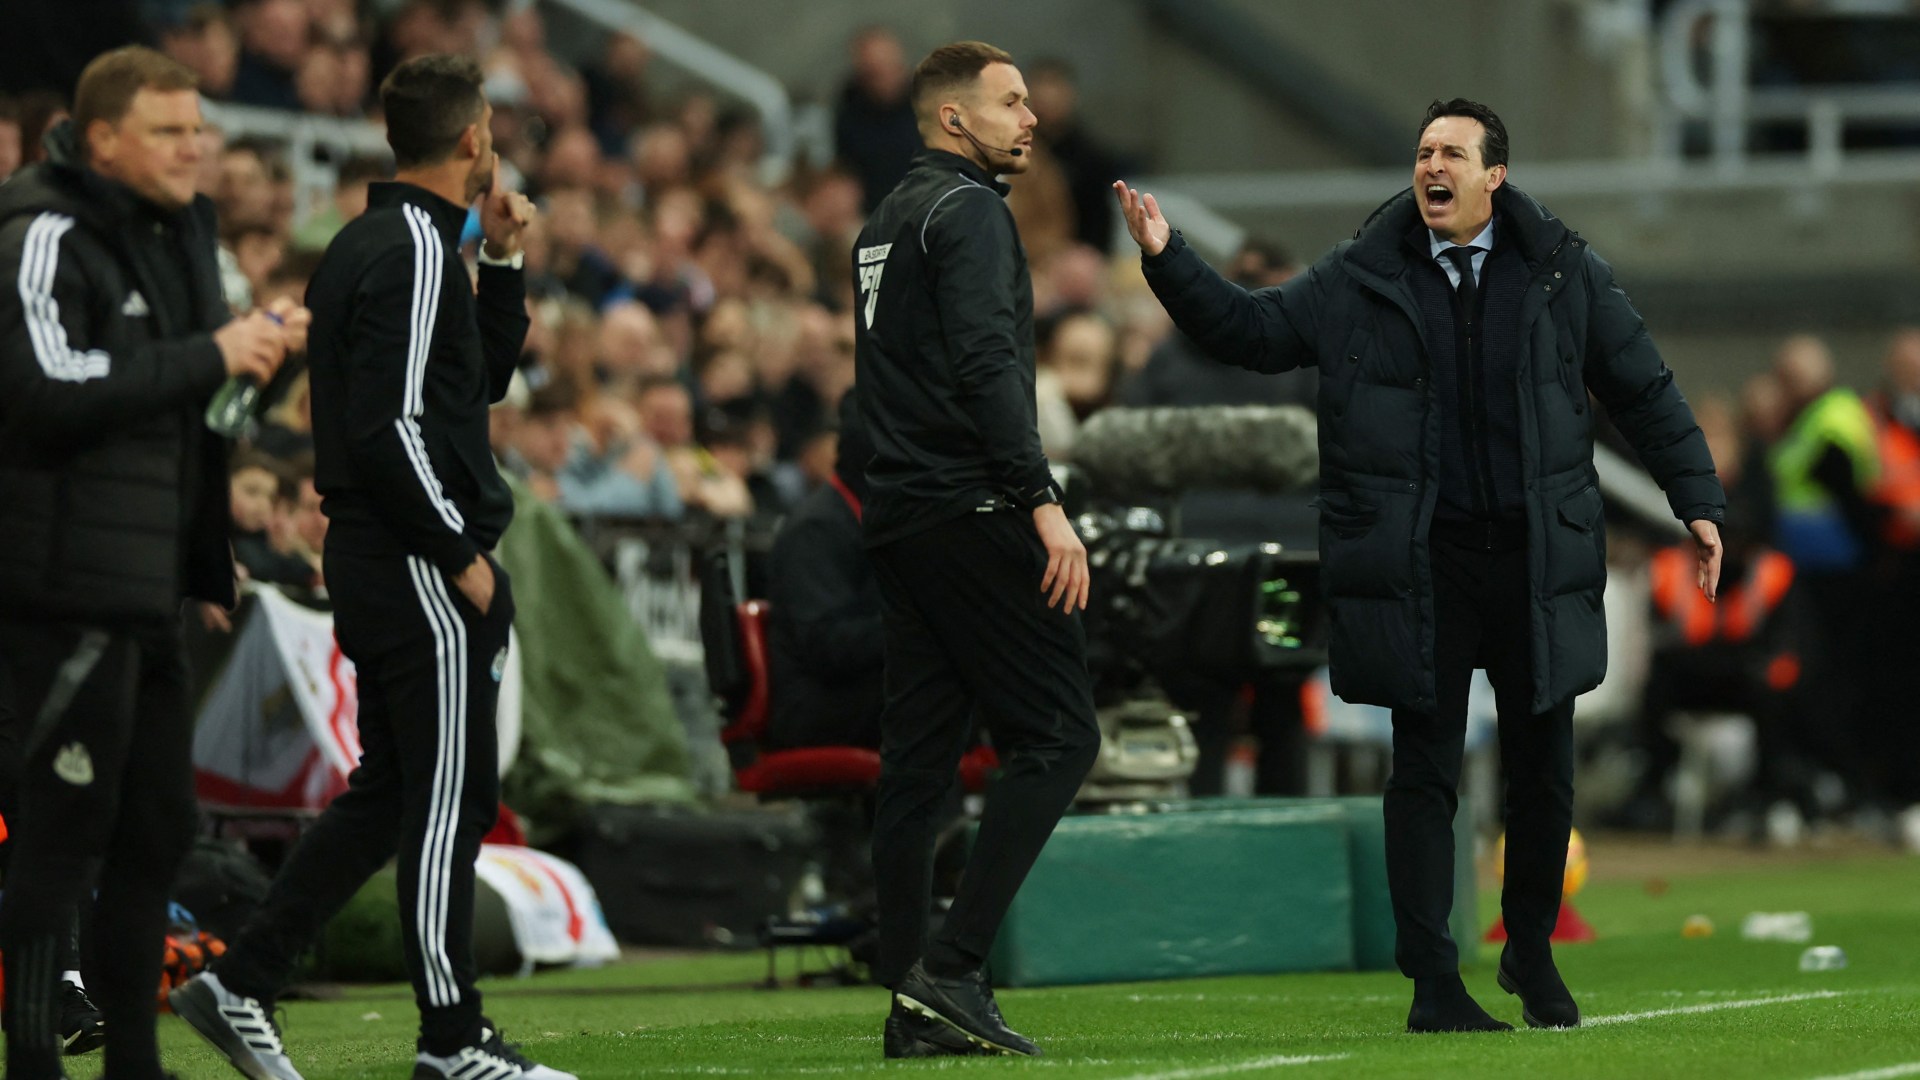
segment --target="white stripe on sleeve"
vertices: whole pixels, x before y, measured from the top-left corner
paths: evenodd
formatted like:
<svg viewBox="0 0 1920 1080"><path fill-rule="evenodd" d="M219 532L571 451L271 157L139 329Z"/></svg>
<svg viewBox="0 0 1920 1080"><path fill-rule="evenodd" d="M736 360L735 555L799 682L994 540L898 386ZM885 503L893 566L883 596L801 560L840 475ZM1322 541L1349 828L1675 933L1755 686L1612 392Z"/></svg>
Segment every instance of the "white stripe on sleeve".
<svg viewBox="0 0 1920 1080"><path fill-rule="evenodd" d="M44 211L29 226L24 243L22 261L17 280L28 332L37 361L47 376L58 381L79 382L108 377L111 359L103 350L73 351L52 290L57 272L60 239L76 224L72 217Z"/></svg>
<svg viewBox="0 0 1920 1080"><path fill-rule="evenodd" d="M464 519L446 493L432 465L418 421L424 411L424 383L439 304L445 261L443 241L424 210L406 204L402 209L414 242L414 277L402 414L395 424L397 435L423 489L443 522L455 533L464 533Z"/></svg>

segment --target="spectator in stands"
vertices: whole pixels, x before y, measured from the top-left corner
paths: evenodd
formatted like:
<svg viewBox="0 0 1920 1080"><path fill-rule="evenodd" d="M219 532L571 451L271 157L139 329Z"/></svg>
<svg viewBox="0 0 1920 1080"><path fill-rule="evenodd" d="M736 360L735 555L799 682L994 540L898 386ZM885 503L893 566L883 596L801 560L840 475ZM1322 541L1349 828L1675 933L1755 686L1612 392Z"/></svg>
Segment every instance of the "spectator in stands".
<svg viewBox="0 0 1920 1080"><path fill-rule="evenodd" d="M378 157L359 155L349 158L340 166L333 194L328 204L319 212L310 217L295 230L292 237L292 246L299 251L322 251L344 225L358 217L366 209L368 187L373 182L385 178L388 172L386 161Z"/></svg>
<svg viewBox="0 0 1920 1080"><path fill-rule="evenodd" d="M4 181L23 165L23 139L17 107L9 100L0 97L0 183Z"/></svg>
<svg viewBox="0 0 1920 1080"><path fill-rule="evenodd" d="M1867 402L1876 430L1880 474L1870 496L1882 515L1881 556L1873 570L1873 589L1878 602L1871 608L1874 677L1870 681L1862 715L1868 720L1862 739L1877 750L1869 759L1877 768L1872 781L1895 806L1920 804L1920 775L1913 767L1920 759L1920 726L1912 722L1913 703L1920 698L1920 672L1911 661L1920 654L1920 328L1907 327L1893 335L1883 360L1882 386Z"/></svg>
<svg viewBox="0 0 1920 1080"><path fill-rule="evenodd" d="M190 8L180 22L166 29L162 35L163 49L167 54L195 71L200 80L201 93L211 98L224 99L231 95L239 64L240 43L232 18L226 7L218 3L201 3Z"/></svg>
<svg viewBox="0 0 1920 1080"><path fill-rule="evenodd" d="M1046 265L1059 253L1074 244L1074 210L1067 175L1050 153L1037 142L1027 151L1028 165L1022 173L1004 177L1010 189L1005 201L1014 219L1016 230L1032 264L1037 267Z"/></svg>
<svg viewBox="0 0 1920 1080"><path fill-rule="evenodd" d="M591 131L599 140L602 153L612 156L623 152L629 133L643 127L651 117L646 79L652 53L639 38L623 32L608 35L600 61L587 67L583 74L587 88Z"/></svg>
<svg viewBox="0 0 1920 1080"><path fill-rule="evenodd" d="M1781 344L1773 367L1786 403L1787 428L1768 456L1775 502L1774 536L1777 547L1793 561L1810 609L1818 651L1808 656L1809 707L1820 710L1823 720L1817 727L1833 736L1829 762L1838 776L1862 777L1874 772L1860 737L1863 727L1862 704L1871 697L1864 683L1876 674L1867 659L1872 647L1870 621L1861 617L1881 600L1871 594L1867 568L1881 533L1881 513L1868 497L1880 471L1873 422L1857 393L1836 385L1832 358L1824 342L1809 335L1795 335ZM1839 798L1829 798L1826 810L1838 809Z"/></svg>
<svg viewBox="0 0 1920 1080"><path fill-rule="evenodd" d="M905 175L911 158L922 145L908 93L910 74L901 42L890 28L872 25L857 32L850 42L851 74L842 90L835 117L835 154L859 179L868 213Z"/></svg>
<svg viewBox="0 0 1920 1080"><path fill-rule="evenodd" d="M554 133L547 142L543 163L538 177L541 192L570 189L591 192L601 179L602 154L598 142L590 131L583 127L571 127Z"/></svg>
<svg viewBox="0 0 1920 1080"><path fill-rule="evenodd" d="M296 111L303 106L296 87L296 75L309 52L309 15L301 0L248 0L235 12L240 29L241 53L231 91L235 103Z"/></svg>
<svg viewBox="0 0 1920 1080"><path fill-rule="evenodd" d="M247 580L306 588L314 583L318 556L311 562L296 550L297 537L293 529L293 509L299 494L296 482L283 464L256 451L239 451L230 466L231 538L235 559Z"/></svg>
<svg viewBox="0 0 1920 1080"><path fill-rule="evenodd" d="M1711 397L1701 402L1696 415L1729 496L1722 594L1712 603L1691 586L1692 552L1683 544L1656 551L1650 567L1653 651L1634 737L1644 761L1633 793L1614 821L1625 828L1671 829L1673 808L1666 788L1680 759L1680 744L1669 727L1681 711L1731 712L1747 717L1754 727L1757 769L1749 790L1734 795L1730 809L1747 815L1755 836L1790 842L1804 816L1812 812L1813 765L1804 744L1802 657L1807 645L1804 603L1793 591L1794 569L1791 561L1768 545L1765 506L1740 502L1740 492L1752 490L1743 472L1754 459L1742 445L1743 437L1731 407Z"/></svg>
<svg viewBox="0 0 1920 1080"><path fill-rule="evenodd" d="M1039 347L1036 381L1039 429L1043 450L1052 461L1070 460L1075 436L1080 423L1108 401L1116 355L1116 339L1113 327L1101 316L1088 312L1078 312L1065 315L1038 327Z"/></svg>
<svg viewBox="0 0 1920 1080"><path fill-rule="evenodd" d="M858 232L864 216L863 196L859 178L844 169L834 167L802 177L794 184L793 193L797 212L781 218L781 227L786 236L804 251L819 283L837 282L849 276L850 243Z"/></svg>
<svg viewBox="0 0 1920 1080"><path fill-rule="evenodd" d="M1086 131L1077 114L1078 91L1072 67L1063 59L1049 58L1036 61L1027 71L1031 107L1037 118L1036 141L1063 172L1073 211L1074 235L1077 242L1091 247L1103 255L1111 254L1115 227L1110 184L1129 171L1129 166Z"/></svg>
<svg viewBox="0 0 1920 1080"><path fill-rule="evenodd" d="M579 399L568 384L554 383L532 392L508 459L508 467L523 477L536 494L573 514L678 519L684 510L662 449L642 432L629 410L601 409L602 431L598 435L580 422Z"/></svg>
<svg viewBox="0 0 1920 1080"><path fill-rule="evenodd" d="M1078 312L1102 311L1106 304L1110 268L1106 258L1101 252L1087 245L1075 243L1059 247L1043 261L1036 258L1035 285L1035 317L1044 318Z"/></svg>
<svg viewBox="0 0 1920 1080"><path fill-rule="evenodd" d="M834 745L879 747L879 717L884 702L882 673L884 646L880 596L862 536L861 513L866 493L865 464L873 452L859 421L852 392L841 401L837 459L830 480L807 495L786 519L774 541L769 560L768 654L771 679L771 711L767 741L776 748Z"/></svg>
<svg viewBox="0 0 1920 1080"><path fill-rule="evenodd" d="M677 356L662 336L658 321L646 306L634 300L624 300L609 307L601 314L594 357L594 367L600 383L612 393L623 396L635 393L646 379L661 377L677 377L680 367Z"/></svg>
<svg viewBox="0 0 1920 1080"><path fill-rule="evenodd" d="M223 247L232 257L234 268L246 283L246 300L235 300L234 306L239 309L250 308L256 300L265 304L269 278L279 269L285 257L285 241L271 226L263 222L242 222L229 229L224 229Z"/></svg>
<svg viewBox="0 0 1920 1080"><path fill-rule="evenodd" d="M63 94L45 90L37 90L18 95L14 99L21 141L20 155L23 165L46 160L47 154L43 141L48 132L69 115Z"/></svg>
<svg viewBox="0 0 1920 1080"><path fill-rule="evenodd" d="M663 193L686 185L692 178L692 148L686 132L673 121L660 121L640 130L632 136L629 153L635 176L644 197L650 206Z"/></svg>
<svg viewBox="0 0 1920 1080"><path fill-rule="evenodd" d="M1882 509L1886 519L1881 541L1903 561L1911 561L1920 550L1920 328L1907 327L1894 334L1883 360L1883 379L1880 389L1866 401L1875 429L1881 471L1871 496Z"/></svg>
<svg viewBox="0 0 1920 1080"><path fill-rule="evenodd" d="M721 467L710 452L695 441L691 393L683 383L669 376L655 376L643 381L635 397L643 430L664 452L681 498L688 507L700 509L719 517L743 517L752 513L754 504L743 480Z"/></svg>
<svg viewBox="0 0 1920 1080"><path fill-rule="evenodd" d="M548 218L546 234L550 241L547 270L572 294L597 309L620 300L629 300L635 295L633 286L598 243L599 225L591 193L580 188L548 192L543 207Z"/></svg>
<svg viewBox="0 0 1920 1080"><path fill-rule="evenodd" d="M307 50L295 75L295 91L303 111L319 115L351 118L361 116L368 88L369 64L364 46L350 40L343 42L322 41Z"/></svg>

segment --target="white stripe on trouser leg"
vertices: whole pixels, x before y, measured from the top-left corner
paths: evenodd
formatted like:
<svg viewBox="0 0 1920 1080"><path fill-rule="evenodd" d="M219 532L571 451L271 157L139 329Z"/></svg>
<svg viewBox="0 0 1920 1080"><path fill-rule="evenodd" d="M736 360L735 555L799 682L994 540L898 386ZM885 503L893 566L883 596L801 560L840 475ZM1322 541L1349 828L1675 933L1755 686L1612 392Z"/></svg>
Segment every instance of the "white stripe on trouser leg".
<svg viewBox="0 0 1920 1080"><path fill-rule="evenodd" d="M459 827L464 781L464 748L467 700L466 688L467 660L466 626L445 591L444 576L422 559L421 572L429 594L449 631L451 645L444 669L449 695L441 744L438 748L434 787L442 819L428 849L433 862L433 904L427 909L433 921L434 946L446 985L446 1005L458 1003L459 991L446 945L452 881L454 848Z"/></svg>
<svg viewBox="0 0 1920 1080"><path fill-rule="evenodd" d="M429 1004L445 1006L455 1003L459 997L445 943L451 845L457 825L458 778L453 764L464 707L464 625L433 585L441 575L424 559L409 559L421 600L436 635L437 717L435 763L429 798L429 816L421 847L420 882L416 906L424 969L428 976Z"/></svg>
<svg viewBox="0 0 1920 1080"><path fill-rule="evenodd" d="M447 804L449 825L446 831L444 849L441 854L443 882L439 927L443 952L450 907L450 890L456 869L453 861L455 842L463 820L468 700L466 627L449 595L444 575L433 573L428 575L429 585L436 594L442 609L454 627L458 647L457 654L458 662L450 666L456 690L454 710L451 714L453 725L445 758L451 761L453 779ZM454 1000L458 1000L457 983L454 987Z"/></svg>
<svg viewBox="0 0 1920 1080"><path fill-rule="evenodd" d="M453 847L459 823L459 806L463 777L465 713L466 649L465 625L448 600L437 569L423 559L408 557L409 570L436 642L437 710L436 757L429 798L428 819L421 850L416 907L416 921L430 1005L446 1007L458 1003L459 990L445 945Z"/></svg>
<svg viewBox="0 0 1920 1080"><path fill-rule="evenodd" d="M451 696L446 663L450 634L442 619L423 575L424 561L413 557L406 557L407 569L435 642L435 764L429 798L427 819L422 836L416 886L415 930L422 958L422 969L429 1003L438 1005L444 995L442 973L434 952L432 911L434 884L432 849L440 826L438 784L445 752L446 708Z"/></svg>

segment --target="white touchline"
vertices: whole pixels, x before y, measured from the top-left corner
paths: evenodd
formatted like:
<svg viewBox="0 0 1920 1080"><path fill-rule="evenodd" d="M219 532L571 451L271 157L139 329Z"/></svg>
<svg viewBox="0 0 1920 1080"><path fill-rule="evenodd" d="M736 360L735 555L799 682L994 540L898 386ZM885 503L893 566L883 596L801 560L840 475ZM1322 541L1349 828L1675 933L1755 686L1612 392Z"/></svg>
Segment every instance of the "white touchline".
<svg viewBox="0 0 1920 1080"><path fill-rule="evenodd" d="M1895 1080L1902 1077L1920 1076L1920 1062L1911 1062L1906 1064L1818 1078L1818 1080Z"/></svg>
<svg viewBox="0 0 1920 1080"><path fill-rule="evenodd" d="M1640 1012L1591 1017L1582 1020L1585 1027L1634 1022L1660 1017L1693 1014L1840 997L1845 995L1840 991L1818 991L1805 993L1781 995L1760 998L1713 1002Z"/></svg>
<svg viewBox="0 0 1920 1080"><path fill-rule="evenodd" d="M1280 1067L1342 1060L1350 1055L1344 1054L1329 1055L1286 1055L1265 1057L1241 1062L1152 1073L1138 1073L1118 1080L1197 1080L1201 1078Z"/></svg>

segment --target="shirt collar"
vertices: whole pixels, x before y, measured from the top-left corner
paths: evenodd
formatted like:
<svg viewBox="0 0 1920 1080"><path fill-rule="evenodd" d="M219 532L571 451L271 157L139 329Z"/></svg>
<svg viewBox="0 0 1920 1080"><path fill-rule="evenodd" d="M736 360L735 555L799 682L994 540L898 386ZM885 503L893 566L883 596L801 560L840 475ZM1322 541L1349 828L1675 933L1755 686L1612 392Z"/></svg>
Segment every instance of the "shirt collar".
<svg viewBox="0 0 1920 1080"><path fill-rule="evenodd" d="M426 211L449 248L458 248L468 214L467 209L451 202L438 194L416 185L397 181L384 181L371 183L368 190L368 207L373 208L411 204Z"/></svg>
<svg viewBox="0 0 1920 1080"><path fill-rule="evenodd" d="M988 173L971 159L947 151L924 147L914 155L913 165L956 171L970 181L990 188L1003 197L1011 190L1010 186Z"/></svg>
<svg viewBox="0 0 1920 1080"><path fill-rule="evenodd" d="M1494 240L1494 220L1490 217L1488 222L1476 236L1465 244L1459 246L1482 249L1488 251L1492 251ZM1430 254L1437 261L1441 259L1444 250L1455 245L1429 230Z"/></svg>

